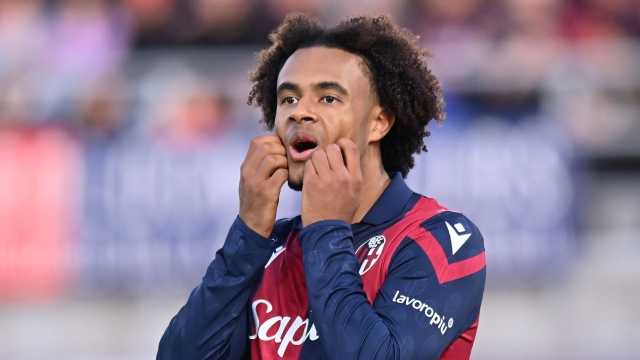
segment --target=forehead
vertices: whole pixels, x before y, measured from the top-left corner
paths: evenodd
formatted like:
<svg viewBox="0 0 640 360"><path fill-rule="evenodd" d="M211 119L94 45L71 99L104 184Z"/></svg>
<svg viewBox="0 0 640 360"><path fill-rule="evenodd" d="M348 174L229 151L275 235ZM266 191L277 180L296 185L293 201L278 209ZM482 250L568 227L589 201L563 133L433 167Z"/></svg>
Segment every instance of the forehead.
<svg viewBox="0 0 640 360"><path fill-rule="evenodd" d="M364 86L367 90L369 87L369 80L364 73L364 64L362 58L354 54L339 49L320 47L307 48L299 49L288 58L281 70L278 77L278 85L284 82L292 82L303 86L324 81L335 81L350 88L358 88Z"/></svg>

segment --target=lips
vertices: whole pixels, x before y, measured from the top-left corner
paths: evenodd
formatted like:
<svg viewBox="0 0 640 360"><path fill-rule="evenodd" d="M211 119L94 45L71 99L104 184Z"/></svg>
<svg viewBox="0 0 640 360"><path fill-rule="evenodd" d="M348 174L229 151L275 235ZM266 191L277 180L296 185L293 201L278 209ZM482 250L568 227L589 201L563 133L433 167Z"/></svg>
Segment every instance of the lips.
<svg viewBox="0 0 640 360"><path fill-rule="evenodd" d="M297 161L305 161L309 159L317 147L318 142L312 134L297 132L291 139L289 144L289 148L292 160Z"/></svg>

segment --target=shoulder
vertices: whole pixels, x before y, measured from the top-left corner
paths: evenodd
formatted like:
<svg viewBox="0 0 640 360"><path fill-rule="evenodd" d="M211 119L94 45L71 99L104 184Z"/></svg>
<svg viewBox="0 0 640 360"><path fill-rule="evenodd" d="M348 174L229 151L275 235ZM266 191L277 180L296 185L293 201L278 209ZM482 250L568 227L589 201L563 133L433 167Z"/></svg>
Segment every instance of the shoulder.
<svg viewBox="0 0 640 360"><path fill-rule="evenodd" d="M451 281L477 272L484 268L486 263L483 237L475 224L463 214L446 208L437 203L435 199L422 197L414 206L395 226L402 230L392 236L392 242L396 242L393 257L401 262L408 255L414 256L421 252L432 265L441 283Z"/></svg>
<svg viewBox="0 0 640 360"><path fill-rule="evenodd" d="M435 240L447 258L451 258L456 261L462 260L476 255L484 251L484 240L477 226L467 217L464 214L446 209L438 214L424 220L411 232L410 237L415 241L422 244L429 238Z"/></svg>
<svg viewBox="0 0 640 360"><path fill-rule="evenodd" d="M484 243L483 238L477 226L467 217L463 214L449 209L439 204L435 199L421 196L412 209L387 230L393 241L402 241L408 238L420 243L422 243L433 238L448 257L464 258L484 251Z"/></svg>

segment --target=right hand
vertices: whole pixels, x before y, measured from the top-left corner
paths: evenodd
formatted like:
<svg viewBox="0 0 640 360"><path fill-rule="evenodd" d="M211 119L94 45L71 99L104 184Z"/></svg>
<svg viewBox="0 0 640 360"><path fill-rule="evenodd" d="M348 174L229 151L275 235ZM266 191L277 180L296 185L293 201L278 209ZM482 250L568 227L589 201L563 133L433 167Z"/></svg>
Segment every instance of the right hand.
<svg viewBox="0 0 640 360"><path fill-rule="evenodd" d="M245 159L241 166L241 175L239 188L240 208L239 218L251 229L261 235L268 238L271 234L275 221L278 202L281 188L288 179L286 149L277 135L270 134L253 139Z"/></svg>

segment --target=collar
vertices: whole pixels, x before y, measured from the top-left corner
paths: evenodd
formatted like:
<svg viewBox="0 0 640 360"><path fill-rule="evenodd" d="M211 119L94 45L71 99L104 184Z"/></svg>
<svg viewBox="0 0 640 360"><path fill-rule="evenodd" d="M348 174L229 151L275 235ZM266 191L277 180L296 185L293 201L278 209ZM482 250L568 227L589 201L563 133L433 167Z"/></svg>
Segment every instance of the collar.
<svg viewBox="0 0 640 360"><path fill-rule="evenodd" d="M398 216L413 193L413 192L406 184L400 172L390 172L389 175L391 181L378 199L364 217L360 223L365 223L371 225L379 225L393 219Z"/></svg>
<svg viewBox="0 0 640 360"><path fill-rule="evenodd" d="M378 199L360 222L362 224L375 225L379 225L395 218L400 214L408 200L412 196L413 192L406 184L400 172L388 172L391 181ZM302 230L301 220L295 227Z"/></svg>

